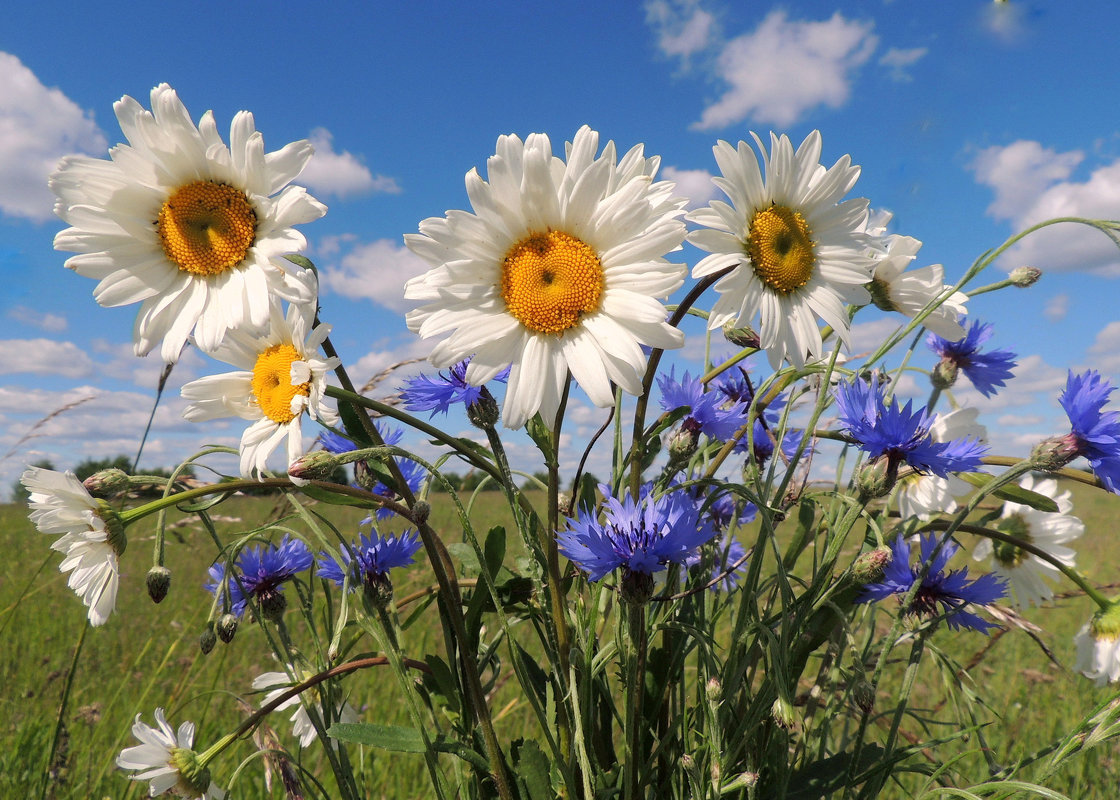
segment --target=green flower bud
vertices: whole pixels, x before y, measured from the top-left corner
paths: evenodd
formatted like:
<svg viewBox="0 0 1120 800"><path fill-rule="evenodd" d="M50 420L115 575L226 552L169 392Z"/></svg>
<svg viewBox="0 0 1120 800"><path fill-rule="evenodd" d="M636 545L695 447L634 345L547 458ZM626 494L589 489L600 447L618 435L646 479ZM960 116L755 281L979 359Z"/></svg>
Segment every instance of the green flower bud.
<svg viewBox="0 0 1120 800"><path fill-rule="evenodd" d="M93 474L83 481L83 485L90 494L95 497L108 497L128 489L130 482L129 475L120 469L110 468Z"/></svg>
<svg viewBox="0 0 1120 800"><path fill-rule="evenodd" d="M208 655L213 649L217 641L217 637L214 628L214 624L212 621L207 623L206 627L199 637L199 646L201 651L204 655Z"/></svg>
<svg viewBox="0 0 1120 800"><path fill-rule="evenodd" d="M734 345L744 348L760 348L760 340L758 334L749 326L733 327L729 322L723 326L722 331L725 338Z"/></svg>
<svg viewBox="0 0 1120 800"><path fill-rule="evenodd" d="M957 379L959 372L959 366L954 361L946 359L942 359L936 366L930 375L931 384L936 388L940 390L944 390L953 386Z"/></svg>
<svg viewBox="0 0 1120 800"><path fill-rule="evenodd" d="M499 409L496 400L484 385L479 398L467 406L466 411L468 419L474 426L484 430L489 430L494 428L500 416Z"/></svg>
<svg viewBox="0 0 1120 800"><path fill-rule="evenodd" d="M162 565L156 565L149 570L146 576L146 586L149 596L154 603L159 604L168 594L171 578L171 571Z"/></svg>
<svg viewBox="0 0 1120 800"><path fill-rule="evenodd" d="M865 501L885 496L890 493L897 480L898 468L898 461L888 455L881 455L866 463L861 467L856 477L856 485L860 493L861 499Z"/></svg>
<svg viewBox="0 0 1120 800"><path fill-rule="evenodd" d="M315 450L304 454L288 467L288 476L301 480L324 480L330 478L338 467L340 462L335 455L325 450Z"/></svg>
<svg viewBox="0 0 1120 800"><path fill-rule="evenodd" d="M232 613L225 613L219 619L216 626L217 637L223 642L227 644L231 642L234 637L238 627L238 620Z"/></svg>
<svg viewBox="0 0 1120 800"><path fill-rule="evenodd" d="M1040 278L1042 274L1042 270L1031 266L1022 266L1011 271L1009 278L1016 287L1023 288L1027 288L1034 285Z"/></svg>
<svg viewBox="0 0 1120 800"><path fill-rule="evenodd" d="M1049 438L1040 443L1033 448L1030 457L1030 462L1033 468L1045 472L1052 472L1062 468L1080 454L1080 445L1075 434L1071 433L1065 435Z"/></svg>
<svg viewBox="0 0 1120 800"><path fill-rule="evenodd" d="M853 563L851 572L852 580L859 585L876 582L882 578L885 569L893 559L893 553L889 547L881 546L860 554Z"/></svg>

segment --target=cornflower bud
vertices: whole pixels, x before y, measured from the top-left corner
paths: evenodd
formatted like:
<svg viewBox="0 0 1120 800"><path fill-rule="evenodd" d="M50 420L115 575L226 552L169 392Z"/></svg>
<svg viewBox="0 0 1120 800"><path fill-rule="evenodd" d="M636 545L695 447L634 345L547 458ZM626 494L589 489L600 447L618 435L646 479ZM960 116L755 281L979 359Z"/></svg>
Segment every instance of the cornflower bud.
<svg viewBox="0 0 1120 800"><path fill-rule="evenodd" d="M322 480L331 477L339 465L340 461L335 455L325 450L314 450L304 454L291 464L288 469L288 476L303 480Z"/></svg>
<svg viewBox="0 0 1120 800"><path fill-rule="evenodd" d="M90 494L95 497L108 497L125 490L129 487L130 481L128 474L118 468L109 468L95 473L84 480L83 485Z"/></svg>
<svg viewBox="0 0 1120 800"><path fill-rule="evenodd" d="M159 604L168 594L171 578L171 571L162 565L156 565L149 570L146 576L146 586L149 596L154 603Z"/></svg>
<svg viewBox="0 0 1120 800"><path fill-rule="evenodd" d="M1027 288L1034 285L1041 277L1043 271L1036 267L1028 266L1024 266L1012 270L1009 276L1010 281L1016 286L1020 288Z"/></svg>
<svg viewBox="0 0 1120 800"><path fill-rule="evenodd" d="M233 614L226 612L219 619L216 626L216 632L218 637L222 642L227 644L231 642L235 635L238 627L238 620Z"/></svg>
<svg viewBox="0 0 1120 800"><path fill-rule="evenodd" d="M217 640L214 627L214 623L210 621L199 637L199 646L201 651L204 655L208 655L213 649L216 644Z"/></svg>

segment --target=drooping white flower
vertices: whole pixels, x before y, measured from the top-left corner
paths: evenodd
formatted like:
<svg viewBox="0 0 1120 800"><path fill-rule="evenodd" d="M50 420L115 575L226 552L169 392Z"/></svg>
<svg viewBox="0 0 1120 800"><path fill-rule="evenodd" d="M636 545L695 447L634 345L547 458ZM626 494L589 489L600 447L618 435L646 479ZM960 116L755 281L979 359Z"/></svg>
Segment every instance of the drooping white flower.
<svg viewBox="0 0 1120 800"><path fill-rule="evenodd" d="M957 318L967 313L965 305L969 297L944 283L943 265L937 264L906 271L921 247L921 242L909 236L891 235L883 238L883 249L874 251L873 277L868 287L874 304L883 310L899 312L912 319L934 301L940 300L941 304L926 316L922 324L931 331L951 341L962 339L967 334Z"/></svg>
<svg viewBox="0 0 1120 800"><path fill-rule="evenodd" d="M713 180L732 202L713 201L709 207L691 212L688 219L705 227L690 234L689 242L710 253L693 267L693 278L703 278L731 268L714 286L720 295L710 312L709 327L748 325L758 315L760 343L775 369L786 359L801 367L808 357L822 356L823 344L817 318L824 320L846 344L851 330L844 303L865 304L871 300L864 286L870 279L872 262L868 252L873 240L865 231L869 207L866 199L841 199L855 184L860 171L846 154L827 170L820 164L821 136L814 130L795 151L788 137L772 135L769 153L757 135L751 134L762 156L765 174L761 171L753 148L741 140L736 148L724 140L717 143L713 152L723 175Z"/></svg>
<svg viewBox="0 0 1120 800"><path fill-rule="evenodd" d="M270 296L306 304L315 298L308 271L281 257L306 247L305 237L291 226L321 218L327 209L300 187L287 185L301 172L314 151L307 141L295 142L268 154L250 112L240 111L232 121L229 147L221 140L212 112L205 113L196 127L172 87L162 84L152 89L150 113L131 97L125 96L113 106L127 142L110 149L110 160L69 155L49 180L57 199L55 211L70 226L55 237L55 248L76 253L65 265L79 274L99 281L93 297L107 307L141 303L134 327L135 353L145 355L160 341L163 361L175 362L191 332L204 351L216 349L228 330L248 326L260 329L268 324Z"/></svg>
<svg viewBox="0 0 1120 800"><path fill-rule="evenodd" d="M598 407L614 404L613 383L632 394L640 393L646 358L640 347L675 348L683 343L683 334L667 324L662 299L682 285L686 268L663 259L665 254L679 248L686 232L681 217L685 200L673 197L673 183L653 181L660 159L645 157L639 144L617 161L613 141L597 156L599 135L584 125L567 147L567 161L553 155L549 137L535 133L523 141L515 135L500 136L484 181L473 168L465 178L473 212L451 211L444 217L423 220L419 233L405 236L406 245L434 268L406 284L405 297L420 305L406 316L409 328L425 338L443 336L429 358L440 369L472 356L464 378L471 385L481 385L511 366L503 407L504 425L518 429L539 411L550 425L570 374Z"/></svg>
<svg viewBox="0 0 1120 800"><path fill-rule="evenodd" d="M1046 512L1013 502L1005 502L999 519L992 526L1001 531L1041 549L1066 566L1075 567L1076 552L1065 545L1081 536L1085 529L1082 521L1069 513L1072 509L1071 491L1058 492L1058 483L1053 479L1036 480L1028 474L1020 482L1021 487L1053 499L1058 504L1059 512ZM1059 580L1061 574L1057 567L1033 554L1008 543L982 538L974 550L973 557L978 561L990 558L991 569L1006 579L1015 605L1021 608L1044 603L1053 597L1053 590L1047 581Z"/></svg>
<svg viewBox="0 0 1120 800"><path fill-rule="evenodd" d="M897 500L901 518L916 516L924 520L933 514L952 513L958 509L957 500L970 494L974 486L952 475L946 478L935 475L911 473L899 480ZM930 427L931 439L936 442L947 442L970 438L982 442L988 442L986 428L978 422L978 408L959 408L944 414L939 414Z"/></svg>
<svg viewBox="0 0 1120 800"><path fill-rule="evenodd" d="M1075 668L1085 676L1095 681L1097 686L1120 681L1120 605L1112 604L1108 608L1096 612L1089 622L1082 626L1074 638L1076 649Z"/></svg>
<svg viewBox="0 0 1120 800"><path fill-rule="evenodd" d="M124 552L126 541L123 524L117 515L107 504L92 497L71 471L61 472L32 466L21 475L21 482L29 492L30 520L42 533L61 536L51 544L51 548L65 555L59 567L61 572L69 572L68 585L82 600L89 610L87 616L91 626L103 625L114 609L119 585L119 556Z"/></svg>
<svg viewBox="0 0 1120 800"><path fill-rule="evenodd" d="M303 695L309 695L315 698L314 707L321 720L328 725L334 722L355 723L359 720L357 712L348 702L343 701L341 705L329 719L325 717L321 694L313 687L302 694L290 698L277 706L276 711L296 706L295 710L289 718L293 725L293 734L298 738L301 747L305 748L311 745L318 734L309 715L306 704L309 700L303 699ZM256 691L268 691L261 702L262 706L272 701L296 683L289 674L284 672L266 672L256 677L251 684ZM301 679L306 679L310 674L297 673ZM330 740L333 745L335 740Z"/></svg>
<svg viewBox="0 0 1120 800"><path fill-rule="evenodd" d="M240 472L245 477L260 477L271 454L286 439L287 465L304 453L301 424L305 415L329 425L337 424L337 414L324 400L327 373L339 364L337 357L322 358L316 352L330 331L330 325L318 325L311 330L313 307L290 304L286 316L275 303L271 309L270 328L263 336L233 329L213 356L242 370L198 379L183 386L180 394L191 403L182 413L189 421L199 421L234 416L254 422L243 434L240 443Z"/></svg>
<svg viewBox="0 0 1120 800"><path fill-rule="evenodd" d="M156 729L142 722L137 714L132 731L134 736L141 744L123 749L116 761L118 768L137 771L128 777L132 780L150 780L150 796L155 797L167 793L194 800L222 800L226 794L210 780L209 770L199 766L196 754L192 749L196 726L190 721L181 724L176 733L167 721L162 708L156 708L155 713Z"/></svg>

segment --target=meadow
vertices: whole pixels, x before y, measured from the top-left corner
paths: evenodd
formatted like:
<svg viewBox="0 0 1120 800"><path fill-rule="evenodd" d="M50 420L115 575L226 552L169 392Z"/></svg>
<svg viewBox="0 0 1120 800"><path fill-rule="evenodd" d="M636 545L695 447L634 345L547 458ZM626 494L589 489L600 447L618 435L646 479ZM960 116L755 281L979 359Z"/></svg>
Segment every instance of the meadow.
<svg viewBox="0 0 1120 800"><path fill-rule="evenodd" d="M244 620L233 641L202 655L198 643L212 600L202 587L216 550L208 533L190 517L172 518L167 561L172 570L171 592L161 605L153 605L144 591L154 522L148 518L130 529L116 613L104 627L87 630L84 611L57 570L58 556L28 522L25 507L0 504L0 545L8 554L0 568L0 798L138 798L147 796L146 782L130 782L113 766L120 749L133 743L129 728L138 712L150 723L153 709L162 706L174 725L187 718L197 722L196 746L205 746L234 728L261 699L250 691L254 676L276 668L259 626ZM1055 664L1025 631L1012 627L987 638L974 632L939 630L932 644L968 668L976 693L989 707L980 717L993 723L928 755L946 761L978 783L989 767L980 749L986 747L994 764L1011 764L1061 735L1116 692L1073 673L1073 635L1093 611L1089 601L1073 595L1023 616L1043 629L1037 636L1053 653ZM216 775L234 798L288 798L277 763L259 751L294 744L286 712L279 712L217 764ZM1086 534L1077 544L1079 565L1097 586L1120 582L1116 561L1114 498L1074 484L1075 513L1086 522ZM420 798L429 795L422 757L351 746L350 752L359 784L369 798ZM1120 744L1108 742L1082 754L1048 784L1073 798L1114 798L1120 769ZM367 723L408 724L390 673L369 670L348 681L350 700ZM924 662L910 717L901 732L913 742L938 735L936 722L923 732L920 718L943 715L947 689L931 666ZM235 497L211 510L222 534L243 531L285 512L278 497ZM440 652L437 615L433 607L417 615L407 629L406 651L417 657ZM500 736L507 741L518 737L525 701L499 687L493 707ZM400 618L424 606L422 595L429 582L421 565L395 573L397 602L414 597ZM316 745L294 756L303 781L324 780L321 793L331 797L330 773L320 765L321 749ZM498 493L481 493L473 510L482 530L504 521ZM353 531L364 512L357 509L319 506L342 532ZM432 501L434 527L453 543L457 525L437 494ZM882 796L908 797L915 787L907 783ZM294 637L311 634L300 622L292 622ZM881 688L883 707L891 706L890 685ZM59 712L64 695L68 698L58 726Z"/></svg>

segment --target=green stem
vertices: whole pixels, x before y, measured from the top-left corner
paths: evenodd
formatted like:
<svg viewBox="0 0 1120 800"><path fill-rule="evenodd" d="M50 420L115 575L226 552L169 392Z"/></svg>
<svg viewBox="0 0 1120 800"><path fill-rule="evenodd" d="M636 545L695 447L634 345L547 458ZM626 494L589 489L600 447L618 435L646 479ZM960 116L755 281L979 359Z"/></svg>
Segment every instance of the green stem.
<svg viewBox="0 0 1120 800"><path fill-rule="evenodd" d="M628 625L630 640L635 644L631 656L634 667L626 686L627 728L627 742L628 750L624 776L623 797L627 800L641 800L641 777L639 769L643 726L642 721L642 710L645 686L644 676L648 646L648 634L645 621L645 606L636 604L631 606L626 617Z"/></svg>
<svg viewBox="0 0 1120 800"><path fill-rule="evenodd" d="M67 709L78 665L88 630L91 626L84 622L71 662L64 685L55 726L54 734L48 756L44 778L40 795L40 800L46 797L52 782L51 772L65 724Z"/></svg>

